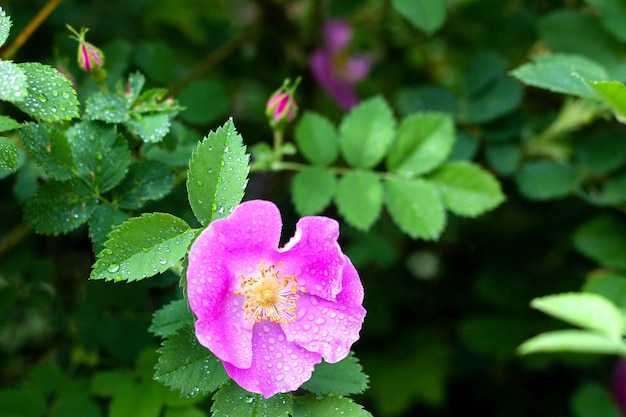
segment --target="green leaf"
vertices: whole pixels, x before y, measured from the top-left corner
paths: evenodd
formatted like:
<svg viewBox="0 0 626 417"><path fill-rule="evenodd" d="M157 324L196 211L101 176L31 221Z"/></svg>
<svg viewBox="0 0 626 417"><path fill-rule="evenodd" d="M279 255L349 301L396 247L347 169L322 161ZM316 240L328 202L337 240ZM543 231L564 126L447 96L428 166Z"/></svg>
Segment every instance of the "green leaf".
<svg viewBox="0 0 626 417"><path fill-rule="evenodd" d="M549 161L531 161L522 166L516 177L516 181L520 192L526 197L532 200L546 200L564 197L574 192L581 181L580 175L571 164Z"/></svg>
<svg viewBox="0 0 626 417"><path fill-rule="evenodd" d="M522 98L522 89L519 82L507 76L502 75L488 88L476 94L470 96L465 107L465 116L468 122L479 124L490 122L509 113L515 109L520 105Z"/></svg>
<svg viewBox="0 0 626 417"><path fill-rule="evenodd" d="M400 124L396 138L391 147L387 159L387 168L403 178L412 178L430 171L442 163L450 153L455 140L454 129L451 117L445 114L429 113L419 113L406 117Z"/></svg>
<svg viewBox="0 0 626 417"><path fill-rule="evenodd" d="M142 73L138 72L134 72L129 75L127 84L125 88L124 95L127 101L127 108L131 108L132 105L136 102L140 95L144 86L145 82L145 77Z"/></svg>
<svg viewBox="0 0 626 417"><path fill-rule="evenodd" d="M624 23L626 20L626 4L621 0L584 0L589 5L595 7L600 11L600 20L603 27L615 37L621 41L626 43L626 30Z"/></svg>
<svg viewBox="0 0 626 417"><path fill-rule="evenodd" d="M9 117L8 116L0 115L0 132L4 132L13 130L18 129L21 125L20 123Z"/></svg>
<svg viewBox="0 0 626 417"><path fill-rule="evenodd" d="M51 181L41 186L34 195L26 201L24 208L24 221L38 233L56 235L63 234L75 229L88 220L94 211L98 203L91 190L80 180L62 182Z"/></svg>
<svg viewBox="0 0 626 417"><path fill-rule="evenodd" d="M598 94L582 80L595 81L608 80L608 74L602 66L582 56L553 53L549 55L535 56L533 64L525 64L512 71L511 74L526 84L560 93L589 98L598 98Z"/></svg>
<svg viewBox="0 0 626 417"><path fill-rule="evenodd" d="M128 173L120 183L112 190L113 200L117 203L120 208L134 210L142 207L149 202L154 200L158 200L166 196L173 188L175 184L175 176L172 171L160 162L154 161L141 160L131 164Z"/></svg>
<svg viewBox="0 0 626 417"><path fill-rule="evenodd" d="M89 393L82 391L76 392L67 390L63 392L55 398L49 412L48 417L103 417L101 406L90 397Z"/></svg>
<svg viewBox="0 0 626 417"><path fill-rule="evenodd" d="M583 289L586 292L594 293L603 296L612 302L625 314L626 308L626 276L617 273L603 270L592 273L585 282Z"/></svg>
<svg viewBox="0 0 626 417"><path fill-rule="evenodd" d="M566 352L600 354L609 354L626 355L626 345L597 332L584 330L560 330L542 333L527 340L518 347L517 352L522 355L533 353L543 353Z"/></svg>
<svg viewBox="0 0 626 417"><path fill-rule="evenodd" d="M406 233L414 239L420 238L429 240L438 238L444 229L446 219L446 215L443 203L435 185L422 179L407 180L401 179L390 179L385 182L385 196L387 207L394 222Z"/></svg>
<svg viewBox="0 0 626 417"><path fill-rule="evenodd" d="M374 224L380 215L383 202L383 191L381 183L377 175L371 171L353 171L341 178L338 184L335 197L335 201L340 214L354 227L361 230L367 230Z"/></svg>
<svg viewBox="0 0 626 417"><path fill-rule="evenodd" d="M73 159L78 162L78 176L81 178L95 190L101 193L109 190L116 186L125 176L132 157L126 141L122 136L118 134L115 126L104 125L97 122L86 121L75 124L66 133L72 147Z"/></svg>
<svg viewBox="0 0 626 417"><path fill-rule="evenodd" d="M614 130L604 130L591 135L583 140L577 147L577 155L578 165L581 165L585 171L589 171L595 174L605 174L615 170L621 167L626 156L626 140L621 140Z"/></svg>
<svg viewBox="0 0 626 417"><path fill-rule="evenodd" d="M522 158L522 153L520 147L516 144L494 144L492 145L488 145L485 149L485 156L490 166L498 173L504 176L512 175L517 170Z"/></svg>
<svg viewBox="0 0 626 417"><path fill-rule="evenodd" d="M126 213L105 204L99 204L89 220L89 229L88 233L93 245L94 253L98 253L104 249L104 243L106 242L108 234L117 226L129 219L129 215Z"/></svg>
<svg viewBox="0 0 626 417"><path fill-rule="evenodd" d="M565 293L563 294L557 294L536 298L531 301L531 307L571 324L585 329L594 330L616 340L620 340L624 332L625 324L621 313L617 307L604 297L596 294L588 293Z"/></svg>
<svg viewBox="0 0 626 417"><path fill-rule="evenodd" d="M295 140L299 150L308 161L314 164L327 165L331 164L337 159L339 139L335 126L325 117L314 112L306 111L300 119L295 129Z"/></svg>
<svg viewBox="0 0 626 417"><path fill-rule="evenodd" d="M58 180L66 180L74 177L77 168L76 168L70 145L63 131L52 125L44 124L26 123L20 131L23 144L38 165L42 167L48 176Z"/></svg>
<svg viewBox="0 0 626 417"><path fill-rule="evenodd" d="M153 143L160 142L170 130L170 116L166 114L149 114L140 116L137 118L130 119L127 123L127 125L131 131L138 135L144 142Z"/></svg>
<svg viewBox="0 0 626 417"><path fill-rule="evenodd" d="M456 114L458 105L456 96L450 91L439 86L425 85L420 86L403 88L398 91L396 98L396 106L401 115L406 116L419 112L432 112L447 113L452 115Z"/></svg>
<svg viewBox="0 0 626 417"><path fill-rule="evenodd" d="M231 382L220 389L213 397L214 401L212 408L212 417L244 416L249 417L278 417L282 416L286 417L292 414L292 410L293 400L291 395L287 394L277 394L269 398L265 399L259 394L253 394L243 389L236 384Z"/></svg>
<svg viewBox="0 0 626 417"><path fill-rule="evenodd" d="M177 96L182 106L187 107L180 115L180 119L191 124L204 126L213 124L225 116L230 107L230 95L224 86L224 83L214 80L205 78L191 83L178 94Z"/></svg>
<svg viewBox="0 0 626 417"><path fill-rule="evenodd" d="M606 385L590 381L586 381L577 388L571 399L571 407L577 417L621 417L623 416L614 398L608 390Z"/></svg>
<svg viewBox="0 0 626 417"><path fill-rule="evenodd" d="M95 396L108 397L112 397L120 391L120 388L127 385L131 385L135 379L134 373L129 370L117 370L101 371L94 374L90 382L90 392Z"/></svg>
<svg viewBox="0 0 626 417"><path fill-rule="evenodd" d="M160 355L159 361L155 367L155 373L154 378L174 390L179 390L181 396L192 397L209 393L214 391L228 381L228 377L223 367L222 362L207 349L198 342L192 327L184 327L164 341L158 351Z"/></svg>
<svg viewBox="0 0 626 417"><path fill-rule="evenodd" d="M176 333L179 329L185 325L191 325L194 321L194 316L191 312L188 303L187 299L180 299L171 302L155 312L154 314L152 323L148 330L156 336L164 337L168 337Z"/></svg>
<svg viewBox="0 0 626 417"><path fill-rule="evenodd" d="M467 96L479 95L490 88L501 76L505 72L507 65L506 59L496 52L486 50L477 53L469 67L465 75L464 86L464 91Z"/></svg>
<svg viewBox="0 0 626 417"><path fill-rule="evenodd" d="M0 415L10 417L43 417L46 412L46 400L43 394L32 390L8 388L0 390Z"/></svg>
<svg viewBox="0 0 626 417"><path fill-rule="evenodd" d="M245 147L242 142L242 137L237 133L232 118L214 132L210 132L203 140L192 154L189 164L187 184L189 201L195 216L203 226L207 226L211 221L228 216L237 205L241 202L247 182L249 156L245 154Z"/></svg>
<svg viewBox="0 0 626 417"><path fill-rule="evenodd" d="M186 253L189 245L195 237L195 232L188 226L186 222L172 215L163 213L151 213L130 219L113 230L105 244L105 249L98 254L98 258L89 279L121 280L132 281L143 279L163 272L180 261Z"/></svg>
<svg viewBox="0 0 626 417"><path fill-rule="evenodd" d="M434 183L440 193L444 204L449 210L458 215L472 217L482 214L496 207L503 202L505 197L497 180L488 172L474 164L460 161L448 163L442 166L428 177L429 182Z"/></svg>
<svg viewBox="0 0 626 417"><path fill-rule="evenodd" d="M609 215L600 215L581 226L576 231L574 237L574 244L579 251L603 266L624 269L626 269L626 226L621 220Z"/></svg>
<svg viewBox="0 0 626 417"><path fill-rule="evenodd" d="M155 384L146 384L133 383L122 385L110 404L108 417L126 417L130 416L137 417L159 417L163 406L163 401L161 393L161 388Z"/></svg>
<svg viewBox="0 0 626 417"><path fill-rule="evenodd" d="M14 170L17 168L18 158L18 151L17 147L14 142L10 139L4 136L0 136L0 168L4 168Z"/></svg>
<svg viewBox="0 0 626 417"><path fill-rule="evenodd" d="M98 92L87 98L86 103L85 112L88 119L93 120L98 120L110 123L121 123L126 122L129 118L128 112L129 106L125 97L115 94Z"/></svg>
<svg viewBox="0 0 626 417"><path fill-rule="evenodd" d="M374 167L383 159L395 135L395 127L396 123L390 107L382 97L376 96L361 103L355 107L344 117L339 128L339 145L345 159L352 167L365 169Z"/></svg>
<svg viewBox="0 0 626 417"><path fill-rule="evenodd" d="M311 378L301 386L303 388L314 393L326 394L331 393L339 395L346 395L363 393L366 389L368 385L368 377L364 372L357 358L351 352L349 356L337 363L331 364L324 361L316 366Z"/></svg>
<svg viewBox="0 0 626 417"><path fill-rule="evenodd" d="M194 407L179 407L175 408L169 408L165 411L165 415L162 417L207 417L207 414L202 410L198 408Z"/></svg>
<svg viewBox="0 0 626 417"><path fill-rule="evenodd" d="M489 315L483 315L467 316L460 320L458 332L464 346L473 351L480 354L500 359L510 357L516 348L528 335L528 322L518 318L508 317L501 314L497 316Z"/></svg>
<svg viewBox="0 0 626 417"><path fill-rule="evenodd" d="M315 417L319 416L330 417L371 417L372 415L351 399L346 397L338 396L305 395L303 396L294 397L295 400L293 408L293 417Z"/></svg>
<svg viewBox="0 0 626 417"><path fill-rule="evenodd" d="M444 0L392 0L392 5L397 12L406 18L416 27L429 34L431 34L442 26L446 17L446 4Z"/></svg>
<svg viewBox="0 0 626 417"><path fill-rule="evenodd" d="M337 187L337 182L334 174L331 170L317 166L311 166L297 173L292 180L292 198L297 212L302 216L313 215L322 212L330 203Z"/></svg>
<svg viewBox="0 0 626 417"><path fill-rule="evenodd" d="M12 23L10 18L0 6L0 46L4 45L9 35Z"/></svg>
<svg viewBox="0 0 626 417"><path fill-rule="evenodd" d="M626 123L626 87L622 82L616 81L586 81L601 97L606 102L610 105L614 112L616 119L622 123Z"/></svg>
<svg viewBox="0 0 626 417"><path fill-rule="evenodd" d="M0 99L14 103L19 103L24 102L28 94L28 80L27 75L23 69L19 65L7 60L0 60Z"/></svg>
<svg viewBox="0 0 626 417"><path fill-rule="evenodd" d="M72 87L71 82L62 74L54 68L38 63L22 63L18 65L26 75L28 83L28 93L23 101L15 103L18 108L39 120L47 122L56 122L64 120L69 120L79 116L79 105L76 92Z"/></svg>

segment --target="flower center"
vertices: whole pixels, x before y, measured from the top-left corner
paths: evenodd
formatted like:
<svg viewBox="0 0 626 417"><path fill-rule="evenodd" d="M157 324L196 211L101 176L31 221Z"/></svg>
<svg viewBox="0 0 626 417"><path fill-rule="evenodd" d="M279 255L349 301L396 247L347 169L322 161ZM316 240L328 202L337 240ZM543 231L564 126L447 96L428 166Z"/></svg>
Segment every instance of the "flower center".
<svg viewBox="0 0 626 417"><path fill-rule="evenodd" d="M299 297L298 291L306 292L304 288L297 285L297 279L295 275L284 275L280 273L281 262L277 267L273 264L267 267L265 262L261 262L259 266L259 274L247 277L241 274L241 288L234 293L238 295L245 295L246 299L244 306L246 320L257 322L267 319L273 322L284 324L295 320L296 301Z"/></svg>

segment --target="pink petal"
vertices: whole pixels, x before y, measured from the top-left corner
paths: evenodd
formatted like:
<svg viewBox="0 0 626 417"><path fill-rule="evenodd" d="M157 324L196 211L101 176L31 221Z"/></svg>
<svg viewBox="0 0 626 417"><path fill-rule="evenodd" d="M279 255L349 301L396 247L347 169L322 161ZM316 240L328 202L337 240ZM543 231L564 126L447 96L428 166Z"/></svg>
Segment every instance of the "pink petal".
<svg viewBox="0 0 626 417"><path fill-rule="evenodd" d="M324 46L333 54L340 52L346 48L352 37L352 29L349 22L344 19L331 19L326 21L324 28Z"/></svg>
<svg viewBox="0 0 626 417"><path fill-rule="evenodd" d="M252 344L253 356L251 366L245 369L239 368L225 361L224 366L229 376L242 387L251 392L260 393L266 398L280 392L289 392L297 389L310 378L315 365L321 361L321 354L310 352L288 341L279 324L265 321L255 324L253 331L253 340Z"/></svg>
<svg viewBox="0 0 626 417"><path fill-rule="evenodd" d="M341 79L336 72L333 62L333 58L327 51L314 51L309 58L309 64L313 75L317 82L336 103L344 110L348 110L358 103L359 99L352 85L346 81Z"/></svg>
<svg viewBox="0 0 626 417"><path fill-rule="evenodd" d="M299 286L303 286L308 294L315 295L333 301L342 288L340 273L347 259L341 250L337 242L339 234L339 224L334 220L326 217L316 216L303 217L297 222L295 236L279 251L283 255L279 258L283 263L283 273L287 275L296 275Z"/></svg>
<svg viewBox="0 0 626 417"><path fill-rule="evenodd" d="M373 59L372 55L366 54L359 54L351 57L347 59L345 63L345 67L343 71L343 75L345 80L350 83L354 83L361 80L366 77L370 70L372 65Z"/></svg>
<svg viewBox="0 0 626 417"><path fill-rule="evenodd" d="M320 353L327 362L334 363L343 359L348 355L351 345L359 339L359 335L366 312L361 304L363 299L363 289L356 270L348 260L343 272L343 290L337 297L336 303L308 294L302 294L297 304L296 315L296 320L283 326L287 339L310 351Z"/></svg>

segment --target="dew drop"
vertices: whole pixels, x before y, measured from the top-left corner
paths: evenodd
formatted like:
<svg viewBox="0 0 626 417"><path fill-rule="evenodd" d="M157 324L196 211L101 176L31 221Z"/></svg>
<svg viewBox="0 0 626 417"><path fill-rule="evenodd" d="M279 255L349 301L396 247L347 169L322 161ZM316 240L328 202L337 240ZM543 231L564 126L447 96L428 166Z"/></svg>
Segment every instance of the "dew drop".
<svg viewBox="0 0 626 417"><path fill-rule="evenodd" d="M114 273L119 271L120 267L120 265L118 264L112 264L107 268L109 272Z"/></svg>

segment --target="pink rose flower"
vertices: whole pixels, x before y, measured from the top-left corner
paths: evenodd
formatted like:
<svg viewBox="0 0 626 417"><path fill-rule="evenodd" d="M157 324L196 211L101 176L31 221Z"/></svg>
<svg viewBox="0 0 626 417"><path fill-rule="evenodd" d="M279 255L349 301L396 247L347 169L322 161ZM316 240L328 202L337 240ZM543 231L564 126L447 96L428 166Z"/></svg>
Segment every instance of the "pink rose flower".
<svg viewBox="0 0 626 417"><path fill-rule="evenodd" d="M229 376L246 390L269 397L277 393L294 391L310 378L315 365L323 359L331 364L347 357L351 346L358 339L366 311L362 306L363 288L356 270L337 244L339 229L336 220L319 216L304 217L297 222L295 236L282 248L278 248L282 225L280 212L273 202L254 200L240 204L227 218L215 220L197 238L190 249L187 273L187 294L191 308L197 318L195 329L198 341L221 359Z"/></svg>

